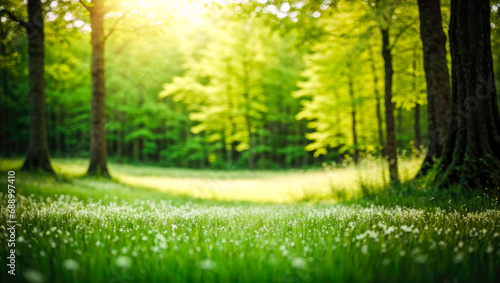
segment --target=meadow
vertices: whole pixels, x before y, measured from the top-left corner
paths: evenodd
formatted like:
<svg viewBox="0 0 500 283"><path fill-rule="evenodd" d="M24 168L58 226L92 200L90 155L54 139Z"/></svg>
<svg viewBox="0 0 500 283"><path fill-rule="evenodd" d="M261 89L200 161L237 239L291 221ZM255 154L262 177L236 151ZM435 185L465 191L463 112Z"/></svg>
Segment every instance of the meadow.
<svg viewBox="0 0 500 283"><path fill-rule="evenodd" d="M2 242L0 248L2 282L223 282L444 282L496 282L500 277L500 216L496 199L441 191L408 181L395 188L384 187L382 163L374 160L355 167L349 165L306 171L220 171L177 169L111 164L112 180L84 177L85 161L56 159L53 164L59 175L17 172L16 186L18 204L16 210L18 221L16 251L17 269L14 281L5 272L8 249L6 244L7 194L1 191L2 209L0 214ZM5 159L0 162L1 172L19 167L21 160ZM418 160L405 160L403 164L408 179L413 176Z"/></svg>

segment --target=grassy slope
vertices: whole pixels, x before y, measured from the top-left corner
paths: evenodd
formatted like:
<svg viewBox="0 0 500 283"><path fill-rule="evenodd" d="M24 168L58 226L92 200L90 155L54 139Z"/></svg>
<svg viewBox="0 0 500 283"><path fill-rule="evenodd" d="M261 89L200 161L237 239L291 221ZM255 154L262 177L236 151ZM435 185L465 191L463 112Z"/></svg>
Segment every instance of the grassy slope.
<svg viewBox="0 0 500 283"><path fill-rule="evenodd" d="M326 280L335 282L370 281L399 282L441 282L445 280L463 282L498 281L500 262L500 216L496 202L482 197L466 198L457 193L442 193L414 184L401 185L396 192L389 190L383 191L379 163L366 164L360 169L349 168L307 172L221 172L110 165L115 180L77 178L85 169L85 161L55 160L59 177L18 172L17 181L19 205L17 210L21 225L18 231L16 281L75 282L219 281L224 282L244 281L321 282ZM9 282L5 271L7 251L4 229L0 248L0 266L2 282ZM0 161L1 173L6 176L5 170L21 165L19 160ZM7 212L2 208L0 223L5 224ZM332 205L331 198L349 200ZM407 162L408 173L416 161ZM6 207L6 197L3 193L1 206ZM192 189L200 184L206 190ZM293 203L297 198L308 202ZM292 202L287 204L275 204L271 202Z"/></svg>

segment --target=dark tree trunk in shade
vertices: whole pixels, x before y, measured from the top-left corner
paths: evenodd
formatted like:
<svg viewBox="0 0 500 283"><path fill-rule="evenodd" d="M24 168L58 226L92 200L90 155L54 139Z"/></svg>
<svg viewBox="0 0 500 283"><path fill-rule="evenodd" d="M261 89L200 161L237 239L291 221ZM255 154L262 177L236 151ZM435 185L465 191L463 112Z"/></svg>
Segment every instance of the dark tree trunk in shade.
<svg viewBox="0 0 500 283"><path fill-rule="evenodd" d="M379 143L381 147L382 155L385 156L385 144L383 132L384 131L383 127L382 110L381 111L380 94L378 88L378 77L373 53L373 52L370 46L369 50L370 54L369 55L371 59L370 62L373 76L374 92L374 96L376 104L376 108L377 126Z"/></svg>
<svg viewBox="0 0 500 283"><path fill-rule="evenodd" d="M424 65L427 87L429 147L419 174L423 174L434 165L435 158L440 158L443 150L449 118L450 82L446 54L446 37L442 28L442 19L439 0L419 0L418 4L420 16L420 29L423 48L423 53Z"/></svg>
<svg viewBox="0 0 500 283"><path fill-rule="evenodd" d="M389 173L391 181L399 181L398 170L397 141L396 138L396 128L394 114L394 104L392 101L392 87L393 73L392 58L389 37L389 29L381 29L382 37L382 54L384 59L385 81L385 105L386 127L386 155L389 165Z"/></svg>
<svg viewBox="0 0 500 283"><path fill-rule="evenodd" d="M93 0L92 3L94 5L89 8L91 17L91 24L92 30L91 34L92 50L92 88L91 111L91 130L90 153L90 163L88 168L87 175L92 175L109 176L107 165L106 133L105 126L105 74L104 69L105 65L104 58L104 48L105 44L104 27L104 17L106 12L102 0Z"/></svg>
<svg viewBox="0 0 500 283"><path fill-rule="evenodd" d="M445 145L436 180L439 187L444 188L451 184L460 184L467 187L477 189L497 189L500 183L500 118L496 95L490 37L491 30L490 21L490 0L451 0L451 22L449 31L452 66L451 120Z"/></svg>
<svg viewBox="0 0 500 283"><path fill-rule="evenodd" d="M349 94L351 102L351 108L352 124L353 146L353 160L356 165L358 164L359 160L359 153L357 141L356 120L356 109L354 91L352 76L351 64L349 61L347 65L348 70L349 82L348 80L349 88Z"/></svg>
<svg viewBox="0 0 500 283"><path fill-rule="evenodd" d="M22 170L41 170L53 173L54 172L50 163L47 141L46 122L45 80L44 73L45 48L44 45L44 20L42 6L40 0L28 0L28 21L26 26L28 38L29 76L29 89L28 93L29 99L30 118L29 119L30 129L28 151Z"/></svg>

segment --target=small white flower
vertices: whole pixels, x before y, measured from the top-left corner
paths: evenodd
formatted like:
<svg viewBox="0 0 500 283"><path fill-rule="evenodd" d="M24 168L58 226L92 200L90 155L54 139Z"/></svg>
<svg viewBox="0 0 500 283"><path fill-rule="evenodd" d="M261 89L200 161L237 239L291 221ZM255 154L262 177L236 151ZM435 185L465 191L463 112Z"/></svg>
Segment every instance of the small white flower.
<svg viewBox="0 0 500 283"><path fill-rule="evenodd" d="M73 271L73 270L75 271L79 269L79 263L76 261L72 259L67 259L63 262L63 266L68 270Z"/></svg>
<svg viewBox="0 0 500 283"><path fill-rule="evenodd" d="M118 256L115 261L116 266L120 268L126 269L130 267L132 262L132 261L129 257L125 256Z"/></svg>
<svg viewBox="0 0 500 283"><path fill-rule="evenodd" d="M176 228L177 230L177 226L175 224L171 224L171 228L174 232L175 230Z"/></svg>
<svg viewBox="0 0 500 283"><path fill-rule="evenodd" d="M302 269L304 268L306 264L306 260L302 258L298 257L299 258L294 258L292 261L292 266L297 269Z"/></svg>
<svg viewBox="0 0 500 283"><path fill-rule="evenodd" d="M213 261L209 259L204 259L206 260L201 260L199 263L201 269L206 270L211 270L215 268L216 266L216 265Z"/></svg>
<svg viewBox="0 0 500 283"><path fill-rule="evenodd" d="M367 254L368 252L368 246L367 245L363 245L361 248L362 255L363 254Z"/></svg>
<svg viewBox="0 0 500 283"><path fill-rule="evenodd" d="M494 248L490 245L489 244L486 250L487 253L489 253L493 252Z"/></svg>

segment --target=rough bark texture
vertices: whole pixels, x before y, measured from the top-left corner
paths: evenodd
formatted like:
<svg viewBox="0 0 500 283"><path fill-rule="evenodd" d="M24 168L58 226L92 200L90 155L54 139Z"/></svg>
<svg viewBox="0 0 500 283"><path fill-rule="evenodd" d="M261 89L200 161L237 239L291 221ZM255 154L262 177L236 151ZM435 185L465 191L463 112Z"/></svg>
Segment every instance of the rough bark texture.
<svg viewBox="0 0 500 283"><path fill-rule="evenodd" d="M446 54L446 37L442 28L442 20L439 0L419 0L418 2L420 17L420 25L421 37L423 45L423 51L424 67L427 86L429 148L421 168L420 174L424 174L427 170L431 168L435 159L441 157L446 137L446 132L448 127L449 119L450 83Z"/></svg>
<svg viewBox="0 0 500 283"><path fill-rule="evenodd" d="M54 173L49 160L49 155L47 143L46 120L44 62L45 55L44 38L44 21L41 0L28 0L28 21L26 26L28 38L29 76L29 90L28 94L29 98L30 120L30 128L28 152L22 170L41 170Z"/></svg>
<svg viewBox="0 0 500 283"><path fill-rule="evenodd" d="M91 32L92 52L92 88L91 111L91 129L90 162L87 175L92 175L109 176L107 165L106 133L105 128L105 88L104 57L104 50L105 40L103 23L104 23L105 10L102 0L92 0L93 5L90 9L92 33Z"/></svg>
<svg viewBox="0 0 500 283"><path fill-rule="evenodd" d="M490 37L491 30L490 23L490 0L452 0L451 5L451 21L449 33L452 62L452 78L451 121L445 147L437 176L437 184L444 188L451 184L459 184L466 187L477 189L497 189L500 184L500 118L496 95Z"/></svg>
<svg viewBox="0 0 500 283"><path fill-rule="evenodd" d="M386 155L389 165L390 181L399 181L398 172L397 142L396 137L396 128L394 114L394 104L392 101L392 87L393 73L392 58L389 39L389 29L381 29L382 37L382 54L384 59L385 81L385 103L386 125L386 138L387 142L386 147Z"/></svg>

